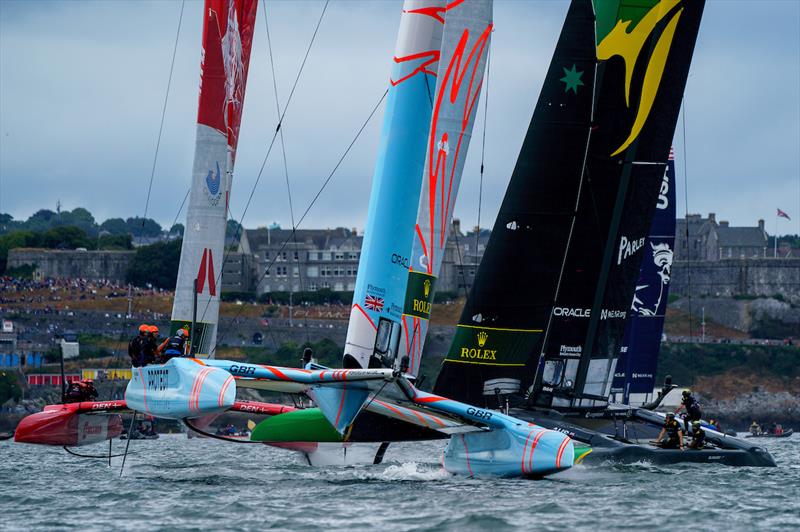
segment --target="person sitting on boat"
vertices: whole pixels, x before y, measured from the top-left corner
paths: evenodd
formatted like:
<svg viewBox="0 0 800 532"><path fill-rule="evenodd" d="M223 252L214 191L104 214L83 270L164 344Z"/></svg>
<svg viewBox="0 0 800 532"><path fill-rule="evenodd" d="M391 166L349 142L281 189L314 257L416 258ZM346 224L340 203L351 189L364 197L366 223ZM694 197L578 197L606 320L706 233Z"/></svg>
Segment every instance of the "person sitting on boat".
<svg viewBox="0 0 800 532"><path fill-rule="evenodd" d="M758 436L761 432L761 428L759 424L754 420L753 420L749 428L749 432L754 436Z"/></svg>
<svg viewBox="0 0 800 532"><path fill-rule="evenodd" d="M139 334L130 340L128 348L129 356L133 367L140 367L144 365L144 346L146 342L149 329L149 326L145 324L141 324L138 329Z"/></svg>
<svg viewBox="0 0 800 532"><path fill-rule="evenodd" d="M93 380L89 379L85 379L80 381L72 381L69 385L66 392L65 402L72 403L88 401L98 397L98 393L93 384Z"/></svg>
<svg viewBox="0 0 800 532"><path fill-rule="evenodd" d="M683 433L677 420L676 421L674 413L668 413L663 427L656 441L662 448L669 449L679 448L683 451Z"/></svg>
<svg viewBox="0 0 800 532"><path fill-rule="evenodd" d="M675 414L683 408L685 408L686 412L684 416L684 424L688 432L690 422L701 420L702 414L699 402L694 398L689 390L684 390L682 394L682 399L681 403L675 411Z"/></svg>
<svg viewBox="0 0 800 532"><path fill-rule="evenodd" d="M692 424L692 438L689 444L689 449L701 449L705 446L705 442L706 436L705 431L703 430L699 421L694 421Z"/></svg>
<svg viewBox="0 0 800 532"><path fill-rule="evenodd" d="M100 395L95 387L93 379L83 379L81 382L83 392L86 399L83 400L94 400Z"/></svg>
<svg viewBox="0 0 800 532"><path fill-rule="evenodd" d="M177 331L175 335L169 338L160 346L161 350L161 360L163 364L173 357L185 357L188 353L188 331L182 328Z"/></svg>

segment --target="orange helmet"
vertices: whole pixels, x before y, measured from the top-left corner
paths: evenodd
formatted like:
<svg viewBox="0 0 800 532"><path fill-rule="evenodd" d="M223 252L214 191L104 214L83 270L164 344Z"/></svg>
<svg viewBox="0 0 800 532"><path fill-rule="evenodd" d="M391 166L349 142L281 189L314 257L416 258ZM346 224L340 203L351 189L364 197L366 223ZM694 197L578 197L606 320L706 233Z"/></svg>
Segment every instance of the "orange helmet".
<svg viewBox="0 0 800 532"><path fill-rule="evenodd" d="M149 328L149 326L145 324L141 324L138 329L140 333L144 333L148 332Z"/></svg>
<svg viewBox="0 0 800 532"><path fill-rule="evenodd" d="M159 332L158 326L152 325L150 327L149 325L148 332L149 332L157 335Z"/></svg>
<svg viewBox="0 0 800 532"><path fill-rule="evenodd" d="M82 382L86 384L93 384L93 379L83 379Z"/></svg>

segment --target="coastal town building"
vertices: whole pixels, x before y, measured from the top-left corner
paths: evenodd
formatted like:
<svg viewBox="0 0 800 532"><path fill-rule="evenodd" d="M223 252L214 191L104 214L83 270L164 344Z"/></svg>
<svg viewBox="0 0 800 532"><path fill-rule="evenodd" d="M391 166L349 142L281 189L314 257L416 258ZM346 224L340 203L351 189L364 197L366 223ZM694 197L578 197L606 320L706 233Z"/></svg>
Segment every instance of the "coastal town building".
<svg viewBox="0 0 800 532"><path fill-rule="evenodd" d="M772 251L769 247L769 238L764 226L764 219L758 220L757 226L730 226L729 221L721 221L717 222L715 213L709 213L708 218L702 218L700 214L690 214L683 218L677 218L676 223L675 260L705 260L714 261L726 259L741 259L764 258L770 256Z"/></svg>

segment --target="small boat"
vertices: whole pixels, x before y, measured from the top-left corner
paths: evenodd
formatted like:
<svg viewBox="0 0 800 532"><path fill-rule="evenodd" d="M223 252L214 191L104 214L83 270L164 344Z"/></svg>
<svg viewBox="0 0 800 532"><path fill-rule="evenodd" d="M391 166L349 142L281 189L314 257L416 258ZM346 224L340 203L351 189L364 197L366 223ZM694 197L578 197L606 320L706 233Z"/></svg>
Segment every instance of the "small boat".
<svg viewBox="0 0 800 532"><path fill-rule="evenodd" d="M779 433L761 432L753 434L753 433L745 435L745 438L781 438L790 437L793 433L793 429L788 429Z"/></svg>
<svg viewBox="0 0 800 532"><path fill-rule="evenodd" d="M12 431L10 432L0 432L0 441L2 441L10 439L14 436L14 432Z"/></svg>

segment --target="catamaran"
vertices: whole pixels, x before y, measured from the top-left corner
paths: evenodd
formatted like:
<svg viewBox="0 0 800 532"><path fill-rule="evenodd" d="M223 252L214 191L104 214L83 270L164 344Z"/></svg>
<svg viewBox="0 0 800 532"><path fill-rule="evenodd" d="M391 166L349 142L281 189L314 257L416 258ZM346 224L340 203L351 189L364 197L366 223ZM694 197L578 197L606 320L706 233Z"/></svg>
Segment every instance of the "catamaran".
<svg viewBox="0 0 800 532"><path fill-rule="evenodd" d="M660 283L670 260L665 250L646 239L669 172L668 157L703 9L703 1L655 0L644 2L574 0L570 7L531 124L454 338L434 388L434 392L472 404L503 409L515 417L566 433L577 443L592 448L583 461L713 462L734 465L775 466L772 457L762 448L711 430L705 430L714 447L690 452L659 448L648 444L664 423L664 416L649 409L613 404L609 401L620 352L626 346L625 381L650 348L634 341L637 331L625 335L631 310L645 310L636 292L644 256L661 267Z"/></svg>

